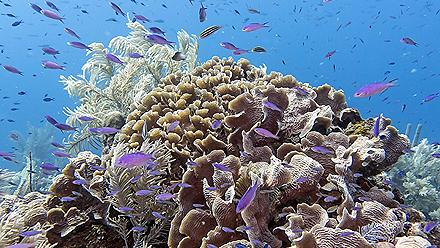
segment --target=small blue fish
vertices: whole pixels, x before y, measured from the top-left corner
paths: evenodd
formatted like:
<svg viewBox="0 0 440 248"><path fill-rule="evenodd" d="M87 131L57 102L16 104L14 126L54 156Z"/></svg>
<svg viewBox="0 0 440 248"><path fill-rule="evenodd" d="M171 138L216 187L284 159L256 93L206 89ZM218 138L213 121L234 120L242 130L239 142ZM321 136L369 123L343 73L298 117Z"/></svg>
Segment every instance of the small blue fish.
<svg viewBox="0 0 440 248"><path fill-rule="evenodd" d="M248 188L239 201L236 207L236 212L237 214L242 212L244 210L251 204L254 199L256 195L257 190L261 183L260 182L258 177L256 177L253 184Z"/></svg>
<svg viewBox="0 0 440 248"><path fill-rule="evenodd" d="M64 31L68 34L72 36L78 38L76 39L81 39L79 35L71 29L70 29L66 27L65 29L64 27Z"/></svg>
<svg viewBox="0 0 440 248"><path fill-rule="evenodd" d="M154 156L148 153L140 152L136 152L132 153L126 154L117 159L116 164L117 166L127 168L132 168L146 165L147 162L152 160L153 158L154 160Z"/></svg>
<svg viewBox="0 0 440 248"><path fill-rule="evenodd" d="M73 180L72 183L76 185L83 185L87 183L85 180L81 179L75 179L77 180Z"/></svg>
<svg viewBox="0 0 440 248"><path fill-rule="evenodd" d="M116 15L120 14L121 15L125 17L126 17L126 15L119 6L112 2L109 2L110 5L113 10L115 11Z"/></svg>
<svg viewBox="0 0 440 248"><path fill-rule="evenodd" d="M72 41L71 42L67 42L68 45L79 49L88 50L92 51L92 48L80 42Z"/></svg>
<svg viewBox="0 0 440 248"><path fill-rule="evenodd" d="M54 170L58 171L61 169L59 168L55 165L51 163L46 162L42 162L40 166L41 169L51 171L56 171Z"/></svg>
<svg viewBox="0 0 440 248"><path fill-rule="evenodd" d="M130 207L124 206L117 209L117 210L124 213L127 212L135 210L134 209Z"/></svg>
<svg viewBox="0 0 440 248"><path fill-rule="evenodd" d="M315 146L311 147L311 150L317 153L323 154L327 155L325 154L332 154L333 152L329 149L325 147L321 146Z"/></svg>
<svg viewBox="0 0 440 248"><path fill-rule="evenodd" d="M214 120L211 125L211 128L215 130L219 128L221 126L222 122L221 120Z"/></svg>
<svg viewBox="0 0 440 248"><path fill-rule="evenodd" d="M272 110L280 112L283 112L283 110L278 107L275 103L269 101L265 101L264 100L263 105L266 107Z"/></svg>
<svg viewBox="0 0 440 248"><path fill-rule="evenodd" d="M169 193L163 193L156 195L155 198L156 201L166 201L176 198L176 195Z"/></svg>
<svg viewBox="0 0 440 248"><path fill-rule="evenodd" d="M345 237L353 235L355 233L352 231L346 231L339 233L340 238L341 237Z"/></svg>
<svg viewBox="0 0 440 248"><path fill-rule="evenodd" d="M151 194L155 191L145 189L144 190L140 190L135 192L135 195L138 196L146 196Z"/></svg>
<svg viewBox="0 0 440 248"><path fill-rule="evenodd" d="M96 128L89 128L89 131L94 134L103 134L107 135L114 134L120 131L118 129L111 127L98 127Z"/></svg>
<svg viewBox="0 0 440 248"><path fill-rule="evenodd" d="M227 227L223 227L221 228L224 232L229 233L233 233L236 231L232 229Z"/></svg>
<svg viewBox="0 0 440 248"><path fill-rule="evenodd" d="M429 234L433 229L437 227L439 223L436 221L429 221L431 222L427 222L424 227L423 230L425 233Z"/></svg>
<svg viewBox="0 0 440 248"><path fill-rule="evenodd" d="M168 126L167 131L170 132L174 131L174 130L178 125L179 127L180 122L177 120L173 122Z"/></svg>
<svg viewBox="0 0 440 248"><path fill-rule="evenodd" d="M118 57L110 53L106 53L105 56L105 58L109 61L119 64L122 64L120 65L124 64Z"/></svg>
<svg viewBox="0 0 440 248"><path fill-rule="evenodd" d="M19 235L25 237L29 237L37 235L42 233L44 231L38 230L28 230L30 231L25 231L20 233Z"/></svg>
<svg viewBox="0 0 440 248"><path fill-rule="evenodd" d="M170 45L176 43L174 42L168 41L167 39L159 35L153 34L148 34L150 35L146 35L145 38L152 43L156 44L165 45Z"/></svg>
<svg viewBox="0 0 440 248"><path fill-rule="evenodd" d="M377 137L379 135L380 131L380 123L382 118L382 114L381 114L376 118L373 129L373 133L374 137Z"/></svg>
<svg viewBox="0 0 440 248"><path fill-rule="evenodd" d="M74 197L64 196L66 197L62 197L59 199L63 202L69 202L74 201L77 199Z"/></svg>
<svg viewBox="0 0 440 248"><path fill-rule="evenodd" d="M435 153L431 154L432 157L436 158L440 158L440 153Z"/></svg>
<svg viewBox="0 0 440 248"><path fill-rule="evenodd" d="M131 228L131 231L137 232L141 232L145 231L145 228L140 226L135 226Z"/></svg>
<svg viewBox="0 0 440 248"><path fill-rule="evenodd" d="M77 128L75 127L73 127L67 124L60 123L56 123L54 126L60 130L63 131L76 131Z"/></svg>
<svg viewBox="0 0 440 248"><path fill-rule="evenodd" d="M154 211L152 211L152 215L157 218L160 219L166 219L166 217L159 213Z"/></svg>
<svg viewBox="0 0 440 248"><path fill-rule="evenodd" d="M143 58L144 56L138 53L130 53L129 52L128 57L133 58L137 58L135 59L139 58Z"/></svg>
<svg viewBox="0 0 440 248"><path fill-rule="evenodd" d="M22 22L23 24L23 20L19 20L21 21L17 21L11 24L13 27L19 26Z"/></svg>
<svg viewBox="0 0 440 248"><path fill-rule="evenodd" d="M87 116L82 116L78 117L79 120L84 121L91 121L95 120L95 118Z"/></svg>
<svg viewBox="0 0 440 248"><path fill-rule="evenodd" d="M199 20L200 22L204 22L206 19L207 14L206 13L207 7L206 9L203 5L203 3L201 3L201 6L199 10Z"/></svg>
<svg viewBox="0 0 440 248"><path fill-rule="evenodd" d="M268 138L278 139L278 136L277 136L268 130L263 128L255 128L254 130L258 135Z"/></svg>
<svg viewBox="0 0 440 248"><path fill-rule="evenodd" d="M215 162L211 164L216 168L221 171L230 171L230 170L226 165L219 163Z"/></svg>

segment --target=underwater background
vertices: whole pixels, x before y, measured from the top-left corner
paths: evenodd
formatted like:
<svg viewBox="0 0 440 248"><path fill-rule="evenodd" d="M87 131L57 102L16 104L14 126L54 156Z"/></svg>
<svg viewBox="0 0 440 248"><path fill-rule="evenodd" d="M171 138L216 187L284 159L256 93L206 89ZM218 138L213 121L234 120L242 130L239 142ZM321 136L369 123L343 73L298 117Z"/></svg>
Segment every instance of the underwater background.
<svg viewBox="0 0 440 248"><path fill-rule="evenodd" d="M399 189L402 193L401 200L426 214L426 220L434 221L440 218L440 156L438 147L440 120L439 80L440 76L438 43L440 16L440 2L423 0L386 0L364 1L339 0L269 1L256 0L248 1L139 0L91 1L82 0L24 1L0 0L0 66L12 66L21 72L15 73L0 67L0 152L14 154L0 157L0 168L15 173L12 181L0 175L0 185L8 185L3 193L21 195L20 190L29 165L29 151L37 169L43 163L53 164L61 169L47 175L38 170L36 190L45 194L57 174L82 150L88 150L97 155L108 154L108 150L119 148L106 138L96 140L100 145L66 151L72 158L68 159L66 154L53 155L56 148L51 142L60 145L68 141L72 131L63 131L48 122L46 116L51 116L60 123L66 123L66 111L81 105L80 99L66 90L59 76L81 75L83 66L94 54L66 43L74 41L87 45L96 42L106 45L117 36L128 36L130 32L127 23L139 21L145 28L158 27L164 31L167 40L178 43L177 33L182 30L198 36L198 47L194 55L198 66L214 57L231 57L236 61L243 57L257 67L266 65L268 74L272 71L293 76L299 81L314 87L326 84L344 92L347 105L358 110L362 119L369 119L368 126L375 122L386 127L390 118L401 135L405 134L408 123L412 123L408 147L403 145L398 149L403 155L390 166L381 167L375 175L384 172L378 180L391 189ZM354 97L355 92L372 82L390 82L396 85L366 97ZM36 11L30 4L34 4L58 14L62 21L56 20ZM228 42L243 50L241 54L233 54L232 50L220 46L222 42ZM219 30L205 38L199 37L206 28L217 25ZM243 32L242 27L254 23L262 26L251 32ZM52 69L44 68L43 61L51 61L64 68ZM411 149L411 143L418 123L422 132ZM48 47L56 49L59 53L55 57L41 50ZM206 14L206 20L200 21L201 8ZM429 229L428 234L436 228L437 222L427 222L435 225ZM75 37L64 29L69 29L80 37ZM260 46L264 51L251 51ZM366 131L356 133L366 136Z"/></svg>

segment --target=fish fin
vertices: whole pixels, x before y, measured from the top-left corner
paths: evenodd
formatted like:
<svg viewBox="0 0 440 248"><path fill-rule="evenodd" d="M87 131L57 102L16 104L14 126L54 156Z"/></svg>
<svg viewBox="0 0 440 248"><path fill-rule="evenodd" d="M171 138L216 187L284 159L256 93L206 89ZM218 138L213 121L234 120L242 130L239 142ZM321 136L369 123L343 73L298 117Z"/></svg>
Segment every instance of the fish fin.
<svg viewBox="0 0 440 248"><path fill-rule="evenodd" d="M270 22L264 22L263 25L263 27L269 27L267 24Z"/></svg>

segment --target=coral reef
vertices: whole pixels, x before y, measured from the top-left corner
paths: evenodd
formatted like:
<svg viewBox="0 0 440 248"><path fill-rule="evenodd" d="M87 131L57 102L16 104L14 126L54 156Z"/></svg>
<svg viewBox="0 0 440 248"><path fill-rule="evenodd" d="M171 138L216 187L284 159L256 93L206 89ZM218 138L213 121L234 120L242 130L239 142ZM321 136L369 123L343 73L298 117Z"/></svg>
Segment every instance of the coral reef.
<svg viewBox="0 0 440 248"><path fill-rule="evenodd" d="M244 59L237 60L214 58L191 70L167 71L168 75L162 76L156 87L134 96L111 119L101 118L108 123L118 123L120 130L117 134L106 136L101 157L88 152L81 152L65 166L63 173L55 178L47 195L35 193L0 204L4 226L12 225L0 233L0 241L5 245L26 241L18 233L35 228L45 231L30 242L66 247L153 247L189 248L196 247L300 247L313 248L336 247L424 247L440 244L440 227L426 221L423 214L412 207L405 206L399 191L376 179L392 168L410 146L408 139L391 125L391 119L380 118L377 136L373 133L374 120L362 120L358 111L348 108L343 92L328 85L313 87L298 81L292 76L273 72L267 75L265 67L257 68ZM89 66L93 80L104 80L112 68ZM24 212L36 217L24 219L17 226L11 219ZM118 43L125 49L131 49L130 38L118 38ZM133 31L132 37L138 37L145 30L136 24L132 24L139 28ZM124 73L122 69L111 76L110 83ZM81 107L91 104L83 101ZM30 204L32 198L39 204ZM103 123L85 124L92 126Z"/></svg>
<svg viewBox="0 0 440 248"><path fill-rule="evenodd" d="M406 204L410 205L426 214L430 219L440 219L440 175L439 171L440 167L440 160L431 155L440 152L440 146L429 144L427 139L423 139L417 146L411 148L411 151L400 157L396 164L393 167L386 175L392 180L393 184L392 186L396 186L399 189L403 196Z"/></svg>

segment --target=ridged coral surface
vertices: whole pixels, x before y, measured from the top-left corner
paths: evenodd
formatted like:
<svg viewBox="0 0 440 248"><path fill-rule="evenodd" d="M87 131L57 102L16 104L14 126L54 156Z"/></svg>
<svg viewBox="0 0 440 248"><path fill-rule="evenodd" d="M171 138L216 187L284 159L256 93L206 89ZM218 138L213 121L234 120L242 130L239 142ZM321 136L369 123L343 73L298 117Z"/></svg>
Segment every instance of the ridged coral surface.
<svg viewBox="0 0 440 248"><path fill-rule="evenodd" d="M298 81L292 76L273 72L267 75L266 69L253 66L246 60L223 59L215 57L190 71L172 73L163 78L158 86L145 94L137 107L128 116L120 131L105 148L101 157L88 153L82 153L66 167L50 189L55 194L46 198L47 222L52 226L46 234L49 242L63 244L63 237L72 238L79 234L76 228L93 225L105 234L118 233L114 242L136 247L168 247L177 248L206 247L317 247L424 247L437 243L438 226L425 233L419 228L426 224L416 210L404 205L396 192L372 179L385 170L389 170L409 147L409 141L385 118L381 123L377 137L372 134L373 123L361 119L357 111L348 107L343 92L326 85L315 88ZM124 168L118 164L121 157L136 154L151 154L152 158L146 165ZM62 202L60 197L71 196L74 191L83 194L74 201ZM71 183L75 179L82 179L85 183L80 186Z"/></svg>

